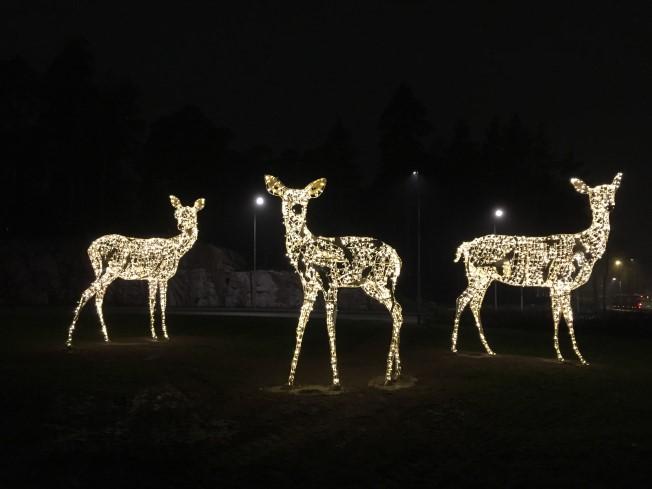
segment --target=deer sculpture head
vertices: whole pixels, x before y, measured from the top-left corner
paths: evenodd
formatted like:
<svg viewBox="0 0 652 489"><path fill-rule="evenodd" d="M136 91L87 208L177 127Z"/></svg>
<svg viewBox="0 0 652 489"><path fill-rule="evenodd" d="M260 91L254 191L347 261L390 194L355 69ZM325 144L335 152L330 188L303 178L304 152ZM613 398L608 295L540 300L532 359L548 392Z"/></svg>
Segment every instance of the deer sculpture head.
<svg viewBox="0 0 652 489"><path fill-rule="evenodd" d="M270 194L281 198L282 202L282 214L284 222L288 229L292 231L300 231L306 223L307 207L310 199L317 198L322 194L327 182L325 178L318 179L308 184L302 189L296 189L288 188L276 177L269 175L265 175L265 182L267 190Z"/></svg>
<svg viewBox="0 0 652 489"><path fill-rule="evenodd" d="M590 187L583 181L577 178L572 178L571 182L578 193L588 195L591 208L594 215L603 215L613 210L615 206L615 195L620 185L622 178L622 173L617 173L611 184L606 184Z"/></svg>
<svg viewBox="0 0 652 489"><path fill-rule="evenodd" d="M170 201L175 210L174 215L177 222L177 226L178 230L187 234L192 234L193 232L197 232L197 212L203 209L205 204L205 199L201 198L197 199L192 206L183 206L180 200L176 196L172 195L170 197Z"/></svg>

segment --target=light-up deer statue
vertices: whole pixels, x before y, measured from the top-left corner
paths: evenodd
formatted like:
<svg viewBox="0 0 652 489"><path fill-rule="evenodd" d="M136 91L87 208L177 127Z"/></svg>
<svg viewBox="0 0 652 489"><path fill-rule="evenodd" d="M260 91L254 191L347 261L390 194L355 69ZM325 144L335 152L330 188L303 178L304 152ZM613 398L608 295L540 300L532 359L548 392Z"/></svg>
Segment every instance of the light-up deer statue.
<svg viewBox="0 0 652 489"><path fill-rule="evenodd" d="M338 288L361 288L365 293L385 306L391 314L393 326L385 376L386 385L398 379L401 371L399 351L399 336L402 323L402 309L395 297L395 289L401 266L400 258L394 249L377 239L366 237L328 237L314 236L306 226L307 207L310 199L318 197L324 190L326 179L322 178L314 181L302 189L287 188L277 177L265 175L267 192L282 199L282 212L286 233L286 253L299 276L302 284L304 297L296 332L296 344L291 363L288 385L293 387L304 331L318 293L322 292L325 302L327 327L329 338L333 386L337 388L340 384L337 366L335 335L335 326Z"/></svg>
<svg viewBox="0 0 652 489"><path fill-rule="evenodd" d="M558 361L565 361L559 349L558 332L560 317L565 318L574 352L582 364L587 364L580 352L575 339L571 301L571 291L588 282L594 265L605 251L610 230L609 214L615 205L615 194L620 185L622 174L618 173L610 184L589 187L581 180L574 178L570 180L577 192L588 195L592 213L592 222L589 228L577 234L560 234L542 237L487 235L462 244L458 247L455 262L463 257L465 263L468 287L457 299L451 350L456 351L460 315L468 304L471 308L482 344L488 354L495 355L486 340L480 318L480 311L485 292L493 281L521 287L547 287L550 291L554 331L553 341Z"/></svg>
<svg viewBox="0 0 652 489"><path fill-rule="evenodd" d="M74 317L68 332L67 347L71 348L74 329L82 308L94 295L96 307L105 341L109 341L108 331L103 317L102 304L107 287L117 278L128 280L147 280L149 287L150 329L152 338L156 341L155 320L156 296L158 290L160 297L160 301L163 337L167 339L166 315L167 281L175 275L180 258L192 247L198 237L197 212L204 207L205 202L203 198L197 199L193 206L183 206L177 197L170 196L171 203L175 210L174 214L180 234L171 238L157 238L143 239L127 237L119 235L108 235L100 237L89 246L88 253L96 277L94 281L83 293L75 310Z"/></svg>

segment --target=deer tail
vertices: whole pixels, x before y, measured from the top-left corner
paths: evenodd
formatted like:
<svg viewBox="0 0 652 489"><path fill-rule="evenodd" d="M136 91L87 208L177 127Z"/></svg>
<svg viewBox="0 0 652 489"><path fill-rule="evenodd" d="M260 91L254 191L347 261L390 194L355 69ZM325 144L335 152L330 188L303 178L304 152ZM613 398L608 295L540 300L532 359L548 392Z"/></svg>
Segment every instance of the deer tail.
<svg viewBox="0 0 652 489"><path fill-rule="evenodd" d="M470 245L470 242L464 242L457 248L456 255L454 261L456 264L459 260L463 255L464 257L465 262L468 255L468 249Z"/></svg>

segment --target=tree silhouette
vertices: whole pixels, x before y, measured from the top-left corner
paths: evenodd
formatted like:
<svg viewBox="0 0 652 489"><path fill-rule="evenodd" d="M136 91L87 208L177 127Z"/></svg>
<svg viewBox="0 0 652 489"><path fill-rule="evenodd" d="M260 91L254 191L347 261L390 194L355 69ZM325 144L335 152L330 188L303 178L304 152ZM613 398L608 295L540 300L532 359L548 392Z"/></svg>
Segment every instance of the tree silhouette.
<svg viewBox="0 0 652 489"><path fill-rule="evenodd" d="M431 126L426 117L427 111L421 102L417 100L409 86L405 83L401 83L382 114L379 123L381 161L379 181L390 181L396 177L405 175L407 168L420 168L426 163L427 155L422 139L431 132Z"/></svg>

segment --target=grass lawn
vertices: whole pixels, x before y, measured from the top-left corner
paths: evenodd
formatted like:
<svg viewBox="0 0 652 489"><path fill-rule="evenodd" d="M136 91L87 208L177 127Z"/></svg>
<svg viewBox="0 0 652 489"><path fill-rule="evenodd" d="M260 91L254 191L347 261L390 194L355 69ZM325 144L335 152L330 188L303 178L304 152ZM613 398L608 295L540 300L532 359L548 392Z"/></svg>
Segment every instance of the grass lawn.
<svg viewBox="0 0 652 489"><path fill-rule="evenodd" d="M1 313L0 378L0 488L28 487L105 488L301 487L630 487L649 486L652 472L652 318L623 315L601 321L578 319L576 330L579 344L591 367L578 367L569 345L565 326L560 333L567 364L554 362L550 317L486 317L485 330L497 358L484 357L469 314L462 323L458 355L448 352L451 321L403 326L401 348L404 374L418 378L414 387L389 392L367 386L371 379L383 375L390 334L389 322L338 320L338 354L343 390L339 395L274 393L266 389L286 381L294 342L295 319L240 318L171 315L168 319L171 341L155 343L147 339L148 315L106 312L112 344L102 343L96 316L89 306L82 315L73 352L63 351L70 311L46 310ZM331 381L325 321L313 318L308 326L297 373L297 384L327 384Z"/></svg>

